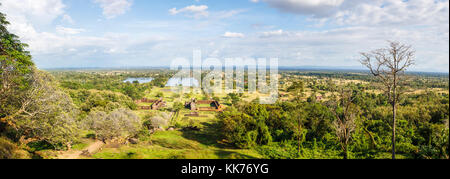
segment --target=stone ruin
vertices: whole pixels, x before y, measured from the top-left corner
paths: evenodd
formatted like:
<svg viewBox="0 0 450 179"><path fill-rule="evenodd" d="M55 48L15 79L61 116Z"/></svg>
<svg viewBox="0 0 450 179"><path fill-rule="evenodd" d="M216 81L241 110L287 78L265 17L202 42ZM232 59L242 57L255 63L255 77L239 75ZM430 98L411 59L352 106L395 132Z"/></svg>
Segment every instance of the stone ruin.
<svg viewBox="0 0 450 179"><path fill-rule="evenodd" d="M153 100L145 98L144 98L140 100L135 101L137 102L135 103L154 103L150 106L140 106L139 108L142 110L157 110L161 108L166 107L166 102L162 99L164 98L161 98L157 100Z"/></svg>
<svg viewBox="0 0 450 179"><path fill-rule="evenodd" d="M191 110L192 111L222 111L223 109L223 107L218 101L214 100L198 100L194 98L190 101L185 103L185 107ZM202 107L198 106L201 104L207 104L211 106L209 107Z"/></svg>

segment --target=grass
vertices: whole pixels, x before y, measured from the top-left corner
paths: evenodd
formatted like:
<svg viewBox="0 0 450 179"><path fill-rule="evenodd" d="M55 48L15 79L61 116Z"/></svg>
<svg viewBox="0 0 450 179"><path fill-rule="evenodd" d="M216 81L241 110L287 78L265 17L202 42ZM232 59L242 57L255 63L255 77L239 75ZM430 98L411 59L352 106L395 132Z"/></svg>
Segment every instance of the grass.
<svg viewBox="0 0 450 179"><path fill-rule="evenodd" d="M96 154L92 157L99 159L247 159L260 158L259 154L253 151L243 150L238 151L221 149L216 150L212 149L204 150L182 149L168 149L163 147L157 146L143 146L139 147L123 147L119 149L108 149Z"/></svg>
<svg viewBox="0 0 450 179"><path fill-rule="evenodd" d="M250 150L220 148L214 144L217 143L204 135L186 135L186 132L178 131L165 131L163 132L158 132L152 136L152 144L144 143L136 145L128 145L117 148L107 148L93 156L93 158L102 159L249 159L262 158L256 151Z"/></svg>
<svg viewBox="0 0 450 179"><path fill-rule="evenodd" d="M88 143L80 142L82 143L78 143L72 146L72 149L75 150L81 150L85 149L88 145Z"/></svg>

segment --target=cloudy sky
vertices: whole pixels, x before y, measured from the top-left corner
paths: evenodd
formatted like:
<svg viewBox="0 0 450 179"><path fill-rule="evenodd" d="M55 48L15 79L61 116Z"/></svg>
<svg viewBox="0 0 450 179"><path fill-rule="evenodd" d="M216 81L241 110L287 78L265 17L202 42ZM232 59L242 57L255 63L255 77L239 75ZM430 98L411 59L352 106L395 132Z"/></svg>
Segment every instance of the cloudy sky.
<svg viewBox="0 0 450 179"><path fill-rule="evenodd" d="M150 0L0 0L0 11L7 14L8 20L12 22L8 29L19 36L23 42L27 43L37 65L41 68L72 67L118 67L163 66L169 65L172 60L178 57L191 58L194 49L202 51L203 58L212 57L221 59L239 57L268 58L279 57L281 66L320 66L359 67L359 52L368 51L386 46L387 40L394 40L413 45L417 52L417 66L412 70L449 72L449 0L443 0Z"/></svg>

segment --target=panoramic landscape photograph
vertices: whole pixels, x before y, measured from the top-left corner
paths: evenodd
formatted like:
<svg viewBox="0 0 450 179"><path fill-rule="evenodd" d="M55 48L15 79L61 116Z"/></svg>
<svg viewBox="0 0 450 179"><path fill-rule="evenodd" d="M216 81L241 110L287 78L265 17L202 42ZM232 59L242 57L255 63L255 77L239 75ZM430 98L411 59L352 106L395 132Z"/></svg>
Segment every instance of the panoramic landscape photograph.
<svg viewBox="0 0 450 179"><path fill-rule="evenodd" d="M449 0L143 0L0 0L0 159L287 159L419 159L449 159ZM221 169L195 169L190 164L179 169L181 173L213 173ZM255 169L249 171L265 173L265 165L254 165Z"/></svg>

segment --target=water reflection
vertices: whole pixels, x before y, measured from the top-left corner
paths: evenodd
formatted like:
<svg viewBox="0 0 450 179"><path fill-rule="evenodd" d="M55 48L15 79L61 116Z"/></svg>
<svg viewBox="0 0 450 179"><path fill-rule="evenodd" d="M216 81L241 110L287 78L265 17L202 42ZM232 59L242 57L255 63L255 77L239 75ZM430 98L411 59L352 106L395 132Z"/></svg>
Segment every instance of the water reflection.
<svg viewBox="0 0 450 179"><path fill-rule="evenodd" d="M199 87L199 81L194 78L173 78L169 79L166 85L166 87L174 87L178 86L191 87Z"/></svg>
<svg viewBox="0 0 450 179"><path fill-rule="evenodd" d="M140 84L147 83L151 82L153 79L154 78L129 78L123 81L125 83L129 82L132 83L135 81L139 82Z"/></svg>

